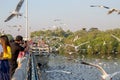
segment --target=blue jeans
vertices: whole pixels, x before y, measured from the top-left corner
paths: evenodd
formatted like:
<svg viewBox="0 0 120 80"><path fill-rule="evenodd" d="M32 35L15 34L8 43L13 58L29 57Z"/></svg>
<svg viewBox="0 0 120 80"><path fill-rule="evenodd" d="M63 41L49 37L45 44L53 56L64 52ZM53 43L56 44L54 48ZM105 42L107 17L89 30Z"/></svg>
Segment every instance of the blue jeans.
<svg viewBox="0 0 120 80"><path fill-rule="evenodd" d="M10 68L8 60L0 60L0 80L10 80L10 73L9 72Z"/></svg>

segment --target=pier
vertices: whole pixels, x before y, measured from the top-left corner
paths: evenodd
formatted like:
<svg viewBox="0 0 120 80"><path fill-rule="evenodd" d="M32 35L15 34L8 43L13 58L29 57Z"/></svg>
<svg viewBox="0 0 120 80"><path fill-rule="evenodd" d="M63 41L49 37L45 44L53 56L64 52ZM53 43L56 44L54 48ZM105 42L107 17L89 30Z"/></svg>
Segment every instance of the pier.
<svg viewBox="0 0 120 80"><path fill-rule="evenodd" d="M44 66L47 65L48 61L48 58L50 53L49 52L49 48L45 47L45 48L36 47L32 47L30 52L28 52L30 53L26 55L21 62L21 66L18 67L15 72L12 78L12 80L42 80L41 77L40 66Z"/></svg>

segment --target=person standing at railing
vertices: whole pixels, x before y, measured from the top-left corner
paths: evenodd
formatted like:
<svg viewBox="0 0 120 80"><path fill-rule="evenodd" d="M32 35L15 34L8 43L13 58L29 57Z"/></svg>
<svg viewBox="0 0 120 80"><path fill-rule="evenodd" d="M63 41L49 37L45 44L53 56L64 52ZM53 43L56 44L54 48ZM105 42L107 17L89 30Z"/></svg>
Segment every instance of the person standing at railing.
<svg viewBox="0 0 120 80"><path fill-rule="evenodd" d="M14 40L15 41L10 43L11 47L12 55L12 59L10 59L9 63L10 61L10 68L11 66L10 71L10 73L11 79L15 71L18 66L17 62L17 58L20 51L24 51L24 47L21 46L21 45L23 42L23 37L20 35L16 36L16 39Z"/></svg>
<svg viewBox="0 0 120 80"><path fill-rule="evenodd" d="M12 56L11 51L11 49L8 38L6 35L2 35L1 37L0 35L0 45L1 43L0 51L1 49L0 54L0 80L10 80L10 72L8 71L10 71L9 58L10 60Z"/></svg>
<svg viewBox="0 0 120 80"><path fill-rule="evenodd" d="M17 61L18 65L18 67L21 67L21 64L26 55L30 54L29 53L28 49L29 51L29 48L28 41L24 41L23 44L20 45L24 47L24 51L20 51L18 55Z"/></svg>

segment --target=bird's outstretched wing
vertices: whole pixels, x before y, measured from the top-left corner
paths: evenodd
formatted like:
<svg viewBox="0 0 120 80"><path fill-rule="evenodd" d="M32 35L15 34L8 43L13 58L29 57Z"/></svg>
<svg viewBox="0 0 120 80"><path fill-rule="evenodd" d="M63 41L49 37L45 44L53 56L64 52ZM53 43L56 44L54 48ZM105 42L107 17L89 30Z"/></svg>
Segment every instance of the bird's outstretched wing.
<svg viewBox="0 0 120 80"><path fill-rule="evenodd" d="M13 18L15 15L16 14L12 14L3 22L6 22Z"/></svg>
<svg viewBox="0 0 120 80"><path fill-rule="evenodd" d="M81 64L83 64L95 67L100 70L103 75L108 75L104 69L100 66L95 64L89 63L82 61Z"/></svg>
<svg viewBox="0 0 120 80"><path fill-rule="evenodd" d="M112 74L111 73L111 77L113 77L118 74L120 74L120 71L119 71L117 72L116 72Z"/></svg>
<svg viewBox="0 0 120 80"><path fill-rule="evenodd" d="M114 8L112 10L111 8L108 12L108 14L110 14L114 12L118 12L119 15L119 10L118 10Z"/></svg>
<svg viewBox="0 0 120 80"><path fill-rule="evenodd" d="M20 0L17 6L16 7L15 11L19 12L20 9L24 1L25 0Z"/></svg>
<svg viewBox="0 0 120 80"><path fill-rule="evenodd" d="M111 36L120 42L120 38L116 37L115 35L111 34Z"/></svg>
<svg viewBox="0 0 120 80"><path fill-rule="evenodd" d="M103 8L110 9L109 7L100 5L92 5L89 7L99 7Z"/></svg>
<svg viewBox="0 0 120 80"><path fill-rule="evenodd" d="M48 73L53 72L60 72L68 74L71 74L72 72L61 70L54 70L50 71L44 71Z"/></svg>

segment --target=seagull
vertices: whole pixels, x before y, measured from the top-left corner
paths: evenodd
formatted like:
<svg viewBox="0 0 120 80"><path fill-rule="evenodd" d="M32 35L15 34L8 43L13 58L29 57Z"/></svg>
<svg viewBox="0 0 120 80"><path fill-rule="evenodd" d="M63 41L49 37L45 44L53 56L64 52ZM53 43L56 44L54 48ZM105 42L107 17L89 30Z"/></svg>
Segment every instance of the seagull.
<svg viewBox="0 0 120 80"><path fill-rule="evenodd" d="M55 19L54 21L56 22L57 21L61 21L61 19Z"/></svg>
<svg viewBox="0 0 120 80"><path fill-rule="evenodd" d="M24 1L25 0L20 0L19 3L18 3L16 8L11 14L4 22L6 22L10 20L15 16L18 16L16 17L21 16L23 15L20 13L19 14L19 10L20 10L22 5Z"/></svg>
<svg viewBox="0 0 120 80"><path fill-rule="evenodd" d="M102 75L101 76L102 80L112 80L112 77L115 76L115 75L120 73L120 71L118 72L112 73L114 74L109 74L100 66L96 64L89 63L82 61L81 64L83 64L95 67L101 71Z"/></svg>
<svg viewBox="0 0 120 80"><path fill-rule="evenodd" d="M106 7L108 6L96 5L92 5L89 7L99 7L109 9L108 14L110 14L114 12L118 12L116 13L120 14L120 10L114 8Z"/></svg>
<svg viewBox="0 0 120 80"><path fill-rule="evenodd" d="M21 28L18 28L17 31L20 31Z"/></svg>
<svg viewBox="0 0 120 80"><path fill-rule="evenodd" d="M116 39L120 42L120 38L116 37L115 35L111 34L112 37Z"/></svg>
<svg viewBox="0 0 120 80"><path fill-rule="evenodd" d="M92 5L89 7L99 7L103 8L110 9L109 7L100 5Z"/></svg>
<svg viewBox="0 0 120 80"><path fill-rule="evenodd" d="M70 46L75 48L75 52L76 51L80 50L78 48L81 46L89 43L89 41L85 42L84 42L76 46L72 44L65 44L65 46Z"/></svg>
<svg viewBox="0 0 120 80"><path fill-rule="evenodd" d="M72 74L72 72L61 70L54 70L50 71L44 71L48 73L55 72L60 72L68 74Z"/></svg>

